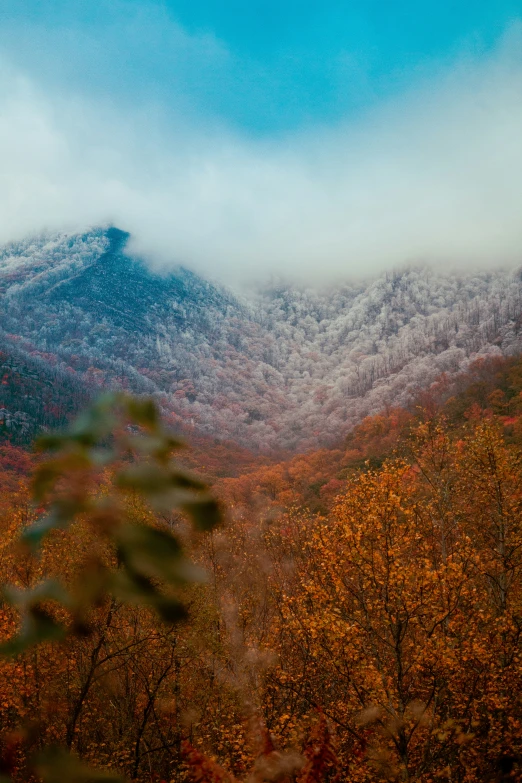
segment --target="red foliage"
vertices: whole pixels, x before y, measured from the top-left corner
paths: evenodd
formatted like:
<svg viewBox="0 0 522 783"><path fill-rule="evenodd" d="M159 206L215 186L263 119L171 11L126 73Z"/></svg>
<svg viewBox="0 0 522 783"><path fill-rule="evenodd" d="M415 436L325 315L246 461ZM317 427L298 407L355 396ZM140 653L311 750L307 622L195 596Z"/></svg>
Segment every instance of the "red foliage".
<svg viewBox="0 0 522 783"><path fill-rule="evenodd" d="M233 775L225 770L191 745L187 740L182 743L182 752L184 760L187 765L193 783L232 783L236 780Z"/></svg>
<svg viewBox="0 0 522 783"><path fill-rule="evenodd" d="M340 780L338 769L339 763L333 744L330 730L324 714L320 713L320 719L313 729L304 754L306 762L298 778L298 783L318 783L327 780L333 783Z"/></svg>

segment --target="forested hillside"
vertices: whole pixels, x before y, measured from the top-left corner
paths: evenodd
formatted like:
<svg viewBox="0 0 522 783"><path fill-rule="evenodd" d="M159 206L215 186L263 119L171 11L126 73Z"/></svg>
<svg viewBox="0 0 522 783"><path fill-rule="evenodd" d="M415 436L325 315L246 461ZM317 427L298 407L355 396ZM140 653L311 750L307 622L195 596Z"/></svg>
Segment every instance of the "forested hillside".
<svg viewBox="0 0 522 783"><path fill-rule="evenodd" d="M518 271L458 275L415 268L321 291L272 284L239 295L177 266L165 273L126 253L127 234L114 228L77 235L45 236L5 248L0 257L0 529L0 556L4 601L0 608L0 775L11 783L136 780L140 783L310 783L404 781L467 783L519 780L522 774L522 367L521 352L522 278ZM66 434L48 436L38 452L28 450L34 435L58 428ZM113 396L88 407L106 389L133 392L134 397ZM122 422L107 400L118 400L128 414ZM180 450L179 432L191 445Z"/></svg>
<svg viewBox="0 0 522 783"><path fill-rule="evenodd" d="M145 783L158 780L207 783L242 781L365 782L417 780L467 783L519 780L522 773L522 557L522 362L521 358L479 360L455 381L443 376L407 410L398 407L367 418L332 449L324 448L278 462L242 454L243 470L228 479L222 472L227 447L215 442L216 454L206 454L206 474L228 511L224 526L197 538L164 502L151 508L120 475L128 475L154 496L162 485L127 459L108 464L96 443L99 413L72 429L62 458L55 438L50 463L8 444L0 449L2 472L0 565L4 580L29 593L15 593L15 607L3 605L0 612L2 642L16 634L18 612L35 611L33 619L60 622L72 614L69 637L34 646L37 625L21 625L27 651L3 661L0 700L0 760L14 783L30 780L34 751L56 743L70 749L108 781L112 773ZM174 531L209 577L206 583L184 586L182 593L191 613L185 625L158 624L152 605L128 603L129 594L96 601L76 633L77 575L94 581L81 602L94 600L103 568L129 568L122 554L117 560L106 535L123 523L114 514L122 514L134 530ZM46 517L30 501L30 463L39 465L40 506L56 481L58 502ZM16 542L20 532L38 539L48 530L42 557L36 559ZM165 458L157 433L143 441L161 478ZM59 580L71 593L74 602L64 605L53 581L38 585L44 576ZM70 500L79 513L66 531L62 514L70 514ZM151 568L151 549L132 568ZM50 761L41 774L46 781L57 780ZM122 435L137 448L136 431L127 427Z"/></svg>
<svg viewBox="0 0 522 783"><path fill-rule="evenodd" d="M0 783L522 783L522 0L411 2L156 0L0 0Z"/></svg>
<svg viewBox="0 0 522 783"><path fill-rule="evenodd" d="M20 441L49 423L45 406L30 401L37 393L12 399L8 391L20 376L21 356L28 369L21 372L29 388L35 360L51 367L51 375L90 396L102 387L123 387L139 394L152 394L176 426L267 451L277 449L304 450L321 442L327 446L350 431L363 417L389 406L405 406L443 371L452 377L479 356L516 354L521 348L522 282L518 271L456 273L412 268L315 292L298 286L272 285L239 295L177 266L164 273L125 252L127 233L114 229L96 229L86 234L42 236L5 247L0 253L0 323L5 397L0 400L5 427L12 439ZM75 408L76 391L66 405ZM18 358L11 369L13 344Z"/></svg>

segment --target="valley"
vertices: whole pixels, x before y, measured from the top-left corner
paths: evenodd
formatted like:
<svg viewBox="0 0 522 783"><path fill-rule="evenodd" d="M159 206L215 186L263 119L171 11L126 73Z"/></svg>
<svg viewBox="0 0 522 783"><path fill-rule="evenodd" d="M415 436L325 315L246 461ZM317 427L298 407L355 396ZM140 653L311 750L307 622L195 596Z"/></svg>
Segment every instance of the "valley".
<svg viewBox="0 0 522 783"><path fill-rule="evenodd" d="M48 423L49 411L9 395L14 379L35 377L35 362L47 383L70 389L65 405L77 410L84 398L103 388L119 387L155 397L172 424L185 432L227 439L260 452L299 451L335 443L365 417L391 406L406 406L442 373L452 379L480 357L516 355L521 349L522 279L518 270L466 273L438 273L426 267L386 273L372 280L343 283L321 291L275 283L239 294L177 266L162 271L126 253L127 233L111 227L82 234L42 236L0 250L0 325L2 341L2 419L13 440L22 442Z"/></svg>

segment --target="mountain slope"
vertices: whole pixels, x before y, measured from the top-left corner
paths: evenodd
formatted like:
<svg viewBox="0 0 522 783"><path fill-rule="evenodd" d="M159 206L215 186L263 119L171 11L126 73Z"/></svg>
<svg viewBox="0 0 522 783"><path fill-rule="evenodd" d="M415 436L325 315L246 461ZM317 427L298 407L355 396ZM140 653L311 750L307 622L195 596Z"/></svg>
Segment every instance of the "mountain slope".
<svg viewBox="0 0 522 783"><path fill-rule="evenodd" d="M284 287L264 287L246 300L179 267L164 276L125 251L128 234L112 227L75 235L42 236L0 250L0 325L4 342L15 334L19 350L38 355L94 392L100 386L122 385L138 393L154 394L175 423L265 449L301 449L338 439L363 417L390 405L406 405L419 389L429 385L441 372L456 374L478 355L518 353L521 349L522 282L518 271L497 271L493 273L443 274L427 269L410 269L362 283L321 291Z"/></svg>
<svg viewBox="0 0 522 783"><path fill-rule="evenodd" d="M65 425L69 417L85 406L90 398L89 391L78 375L69 372L64 368L56 365L52 358L33 351L28 351L16 341L3 336L0 349L0 439L7 435L13 443L29 443L42 430Z"/></svg>

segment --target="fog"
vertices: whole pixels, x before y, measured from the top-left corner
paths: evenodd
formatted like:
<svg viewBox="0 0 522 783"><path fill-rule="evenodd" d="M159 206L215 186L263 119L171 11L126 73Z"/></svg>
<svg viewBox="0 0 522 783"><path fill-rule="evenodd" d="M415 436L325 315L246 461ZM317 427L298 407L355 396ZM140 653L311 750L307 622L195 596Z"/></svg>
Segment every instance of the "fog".
<svg viewBox="0 0 522 783"><path fill-rule="evenodd" d="M37 72L23 71L4 57L0 62L0 243L45 230L75 230L109 222L132 233L131 249L163 267L180 263L228 283L246 282L276 274L317 283L417 262L456 266L522 263L522 40L520 24L514 26L489 59L463 57L418 83L410 92L333 127L282 134L259 140L226 127L222 122L182 110L164 116L160 107L140 101L132 108L39 81Z"/></svg>

